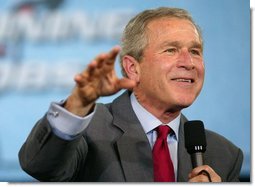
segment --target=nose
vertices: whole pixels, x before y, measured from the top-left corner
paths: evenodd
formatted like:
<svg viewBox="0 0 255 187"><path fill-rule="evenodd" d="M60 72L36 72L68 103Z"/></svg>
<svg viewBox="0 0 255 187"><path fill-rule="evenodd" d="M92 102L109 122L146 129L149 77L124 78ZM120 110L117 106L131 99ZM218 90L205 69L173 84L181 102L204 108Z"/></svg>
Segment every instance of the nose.
<svg viewBox="0 0 255 187"><path fill-rule="evenodd" d="M192 56L191 55L187 49L182 49L179 54L178 59L177 67L182 68L186 68L184 69L191 70L195 68L195 67Z"/></svg>

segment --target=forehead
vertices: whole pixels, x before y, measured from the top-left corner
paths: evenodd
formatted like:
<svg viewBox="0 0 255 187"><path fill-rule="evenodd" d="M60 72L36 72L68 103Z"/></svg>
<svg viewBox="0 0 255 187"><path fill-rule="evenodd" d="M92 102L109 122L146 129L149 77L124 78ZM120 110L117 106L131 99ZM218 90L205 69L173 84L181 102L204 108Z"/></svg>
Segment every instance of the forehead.
<svg viewBox="0 0 255 187"><path fill-rule="evenodd" d="M156 37L156 39L161 38L165 36L170 36L175 37L179 36L182 37L191 36L197 39L201 42L200 39L199 34L196 28L192 22L186 19L174 18L160 18L158 19L152 20L152 21L148 23L146 33L151 37Z"/></svg>

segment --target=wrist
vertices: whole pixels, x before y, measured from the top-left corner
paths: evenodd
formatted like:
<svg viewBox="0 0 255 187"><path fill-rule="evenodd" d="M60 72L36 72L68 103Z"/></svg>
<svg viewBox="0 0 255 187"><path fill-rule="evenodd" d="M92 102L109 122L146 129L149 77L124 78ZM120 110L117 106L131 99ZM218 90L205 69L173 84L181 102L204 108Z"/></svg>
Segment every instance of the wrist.
<svg viewBox="0 0 255 187"><path fill-rule="evenodd" d="M94 101L87 103L86 103L80 99L80 97L73 94L72 93L67 99L64 105L64 108L75 115L82 117L83 117L89 114L93 111L95 105L95 101Z"/></svg>

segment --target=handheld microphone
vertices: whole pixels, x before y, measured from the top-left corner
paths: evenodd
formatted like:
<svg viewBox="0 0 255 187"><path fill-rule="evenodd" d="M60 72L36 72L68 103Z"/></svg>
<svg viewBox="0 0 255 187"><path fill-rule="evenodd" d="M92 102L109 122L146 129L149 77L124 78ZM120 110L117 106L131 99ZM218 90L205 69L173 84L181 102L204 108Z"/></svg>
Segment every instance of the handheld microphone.
<svg viewBox="0 0 255 187"><path fill-rule="evenodd" d="M203 154L206 150L206 145L207 147L205 132L203 122L198 120L194 120L196 121L189 121L184 124L185 145L186 148L191 157L192 163L193 168L203 165L204 165L204 161ZM205 170L202 170L202 171L198 173L198 175L203 174L201 175L206 175L208 178L209 182L212 182L210 174Z"/></svg>
<svg viewBox="0 0 255 187"><path fill-rule="evenodd" d="M206 144L207 146L206 140L204 126L202 121L196 120L194 121L189 121L184 124L185 145L186 148L191 157L192 163L193 168L203 165L204 165L204 161L203 154L206 150Z"/></svg>

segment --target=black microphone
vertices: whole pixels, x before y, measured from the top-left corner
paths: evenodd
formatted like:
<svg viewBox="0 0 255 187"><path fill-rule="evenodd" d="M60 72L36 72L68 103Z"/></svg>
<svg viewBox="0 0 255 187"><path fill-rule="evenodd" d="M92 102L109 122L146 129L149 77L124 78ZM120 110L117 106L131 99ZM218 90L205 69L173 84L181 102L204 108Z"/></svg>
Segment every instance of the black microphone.
<svg viewBox="0 0 255 187"><path fill-rule="evenodd" d="M204 165L204 161L203 154L206 150L206 144L207 146L205 132L203 122L198 120L193 120L195 121L189 121L184 124L185 145L186 148L191 157L192 163L193 168L203 165Z"/></svg>

